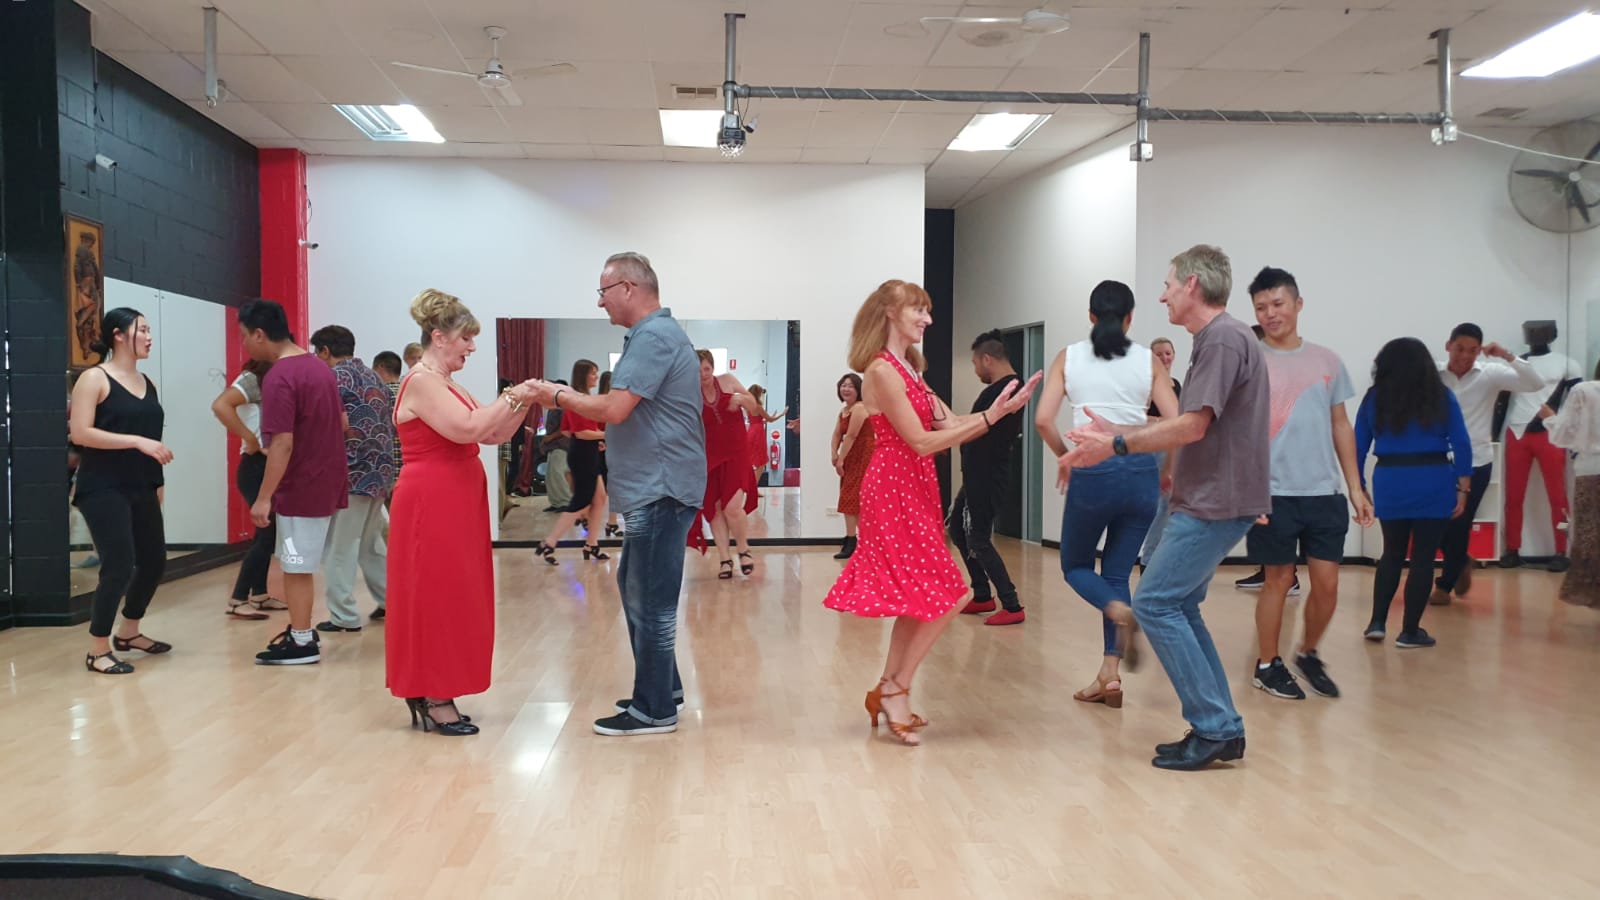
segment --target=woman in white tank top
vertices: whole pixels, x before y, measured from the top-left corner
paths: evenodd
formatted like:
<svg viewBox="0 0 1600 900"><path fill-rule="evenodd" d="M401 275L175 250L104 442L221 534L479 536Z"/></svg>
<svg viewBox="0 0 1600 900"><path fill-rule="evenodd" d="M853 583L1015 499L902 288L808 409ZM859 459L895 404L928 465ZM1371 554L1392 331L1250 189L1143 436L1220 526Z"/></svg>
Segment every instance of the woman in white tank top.
<svg viewBox="0 0 1600 900"><path fill-rule="evenodd" d="M1063 517L1060 544L1061 568L1068 584L1101 613L1104 647L1102 662L1094 684L1075 693L1074 699L1121 708L1123 696L1119 667L1126 652L1130 669L1134 668L1131 640L1134 624L1128 578L1158 507L1161 476L1155 456L1148 454L1117 455L1095 466L1072 470ZM1179 408L1167 373L1148 348L1132 342L1125 333L1131 324L1134 299L1131 289L1119 282L1105 280L1091 293L1089 313L1093 326L1090 338L1067 347L1056 356L1044 380L1036 420L1037 431L1059 458L1068 451L1056 419L1064 400L1072 410L1071 428L1085 427L1091 422L1086 409L1115 425L1144 425L1152 400L1163 417L1176 416ZM1095 570L1096 551L1103 536L1105 544L1099 571Z"/></svg>

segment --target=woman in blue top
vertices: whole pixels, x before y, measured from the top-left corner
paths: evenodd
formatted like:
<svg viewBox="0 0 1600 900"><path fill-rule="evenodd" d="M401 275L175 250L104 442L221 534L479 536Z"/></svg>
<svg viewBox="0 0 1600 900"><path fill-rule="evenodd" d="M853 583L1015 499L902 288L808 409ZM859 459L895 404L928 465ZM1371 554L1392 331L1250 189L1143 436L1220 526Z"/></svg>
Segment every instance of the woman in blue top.
<svg viewBox="0 0 1600 900"><path fill-rule="evenodd" d="M1380 350L1373 365L1373 384L1360 405L1355 424L1359 471L1365 476L1365 459L1370 449L1377 454L1371 492L1385 543L1375 576L1372 620L1364 633L1367 641L1383 641L1389 610L1408 551L1411 561L1406 582L1403 626L1395 645L1402 648L1431 647L1437 642L1419 626L1432 584L1435 557L1448 521L1463 514L1472 475L1471 443L1460 408L1452 392L1443 385L1431 355L1422 341L1410 337L1392 340Z"/></svg>

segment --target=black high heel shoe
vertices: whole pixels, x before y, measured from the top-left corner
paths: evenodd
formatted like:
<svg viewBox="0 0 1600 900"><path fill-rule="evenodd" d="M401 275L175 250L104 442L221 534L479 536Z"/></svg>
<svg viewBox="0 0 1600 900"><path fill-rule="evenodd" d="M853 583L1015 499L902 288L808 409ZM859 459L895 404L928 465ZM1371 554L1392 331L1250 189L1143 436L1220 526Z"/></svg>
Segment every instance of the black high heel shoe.
<svg viewBox="0 0 1600 900"><path fill-rule="evenodd" d="M555 548L545 543L541 542L535 549L535 555L540 558L544 559L547 564L553 566L559 565L559 561L555 557Z"/></svg>
<svg viewBox="0 0 1600 900"><path fill-rule="evenodd" d="M408 698L406 702L411 711L413 728L420 722L423 732L436 731L442 735L455 736L466 736L478 734L480 729L462 717L452 722L440 722L432 717L431 709L454 706L454 701L435 702L422 698Z"/></svg>
<svg viewBox="0 0 1600 900"><path fill-rule="evenodd" d="M618 525L608 524L605 527L604 531L606 538L615 537L621 534L621 529Z"/></svg>
<svg viewBox="0 0 1600 900"><path fill-rule="evenodd" d="M608 560L610 557L602 551L598 545L586 545L583 549L583 557L585 561L592 559L601 561Z"/></svg>
<svg viewBox="0 0 1600 900"><path fill-rule="evenodd" d="M739 566L741 574L748 576L752 574L755 568L751 552L738 552L739 561Z"/></svg>
<svg viewBox="0 0 1600 900"><path fill-rule="evenodd" d="M405 698L404 701L411 710L412 714L412 727L417 727L419 718L419 711L426 698L416 697L418 698ZM472 717L458 711L458 717L461 722L472 723ZM448 701L453 704L454 701Z"/></svg>

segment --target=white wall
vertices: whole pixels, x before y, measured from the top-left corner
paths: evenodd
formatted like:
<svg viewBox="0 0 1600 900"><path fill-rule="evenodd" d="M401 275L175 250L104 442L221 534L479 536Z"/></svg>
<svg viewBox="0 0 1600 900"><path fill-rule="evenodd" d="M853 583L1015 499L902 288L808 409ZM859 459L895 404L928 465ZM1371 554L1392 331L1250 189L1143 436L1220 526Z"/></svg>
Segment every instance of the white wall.
<svg viewBox="0 0 1600 900"><path fill-rule="evenodd" d="M1488 338L1519 347L1523 320L1552 318L1564 323L1558 349L1583 357L1586 340L1568 325L1565 239L1527 226L1509 204L1506 185L1512 152L1465 139L1453 146L1433 147L1424 129L1404 127L1274 127L1185 125L1157 127L1155 162L1139 166L1138 295L1157 297L1171 256L1198 242L1217 244L1232 256L1236 284L1229 312L1253 324L1245 288L1262 265L1280 266L1296 274L1306 304L1299 323L1302 336L1340 352L1361 394L1370 383L1370 362L1384 342L1399 336L1418 336L1441 355L1451 327L1464 320L1479 323ZM1548 509L1536 477L1527 506L1526 554L1550 552ZM1377 555L1382 541L1375 529L1364 536L1352 530L1349 551ZM1180 356L1189 342L1178 340Z"/></svg>
<svg viewBox="0 0 1600 900"><path fill-rule="evenodd" d="M113 279L105 279L106 308L133 307L144 314L152 330L151 356L140 364L140 370L156 384L164 415L163 442L175 456L166 468L163 514L166 541L170 544L227 544L227 506L231 485L228 478L226 432L210 412L211 403L231 379L226 370L224 338L229 310L223 305Z"/></svg>
<svg viewBox="0 0 1600 900"><path fill-rule="evenodd" d="M1106 138L1044 170L956 211L953 408L967 411L984 386L973 376L968 351L972 338L986 330L1043 322L1046 362L1066 345L1088 336L1088 294L1104 278L1135 282L1137 167L1126 160L1130 131ZM1043 454L1043 538L1059 540L1063 500L1055 488L1055 459L1047 452ZM1139 293L1133 332L1142 342L1171 330L1155 301L1159 294ZM959 470L952 473L959 487Z"/></svg>
<svg viewBox="0 0 1600 900"><path fill-rule="evenodd" d="M681 323L697 349L725 350L727 358L733 365L731 372L746 386L759 384L772 390L775 383L780 397L787 364L786 322L758 320L687 320ZM621 352L623 331L603 319L546 319L546 378L570 380L572 367L580 358L596 362L602 372L611 369L610 356Z"/></svg>
<svg viewBox="0 0 1600 900"><path fill-rule="evenodd" d="M418 339L406 309L419 289L435 287L460 295L488 329L496 317L599 318L594 292L605 257L622 249L649 254L661 278L663 303L683 320L767 316L802 320L802 395L827 399L844 362L849 324L862 299L887 277L920 279L922 270L924 173L921 167L706 165L654 163L373 159L313 157L308 162L312 238L322 244L309 260L312 327L337 322L352 328L364 356ZM836 493L828 453L830 403L809 411L811 424L803 429L802 534L834 535L843 525L826 511ZM482 400L494 393L496 367L493 339L484 339L460 380ZM483 448L485 466L492 464L493 448Z"/></svg>

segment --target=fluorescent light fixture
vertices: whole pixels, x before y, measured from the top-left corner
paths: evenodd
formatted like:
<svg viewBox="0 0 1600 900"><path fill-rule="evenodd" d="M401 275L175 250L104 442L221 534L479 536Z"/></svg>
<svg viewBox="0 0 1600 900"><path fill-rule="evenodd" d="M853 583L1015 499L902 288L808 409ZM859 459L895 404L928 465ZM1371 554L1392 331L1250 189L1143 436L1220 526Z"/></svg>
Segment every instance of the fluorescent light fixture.
<svg viewBox="0 0 1600 900"><path fill-rule="evenodd" d="M949 150L972 151L1007 150L1016 148L1051 116L1047 114L993 113L976 115L948 146Z"/></svg>
<svg viewBox="0 0 1600 900"><path fill-rule="evenodd" d="M403 141L437 143L445 142L425 115L413 105L390 105L376 106L335 104L334 108L371 139L381 141Z"/></svg>
<svg viewBox="0 0 1600 900"><path fill-rule="evenodd" d="M1600 14L1585 12L1564 21L1517 44L1488 59L1461 72L1464 77L1487 78L1532 78L1545 77L1568 68L1582 64L1600 56Z"/></svg>
<svg viewBox="0 0 1600 900"><path fill-rule="evenodd" d="M695 110L659 109L663 145L677 147L717 148L719 131L724 113L720 110L699 109Z"/></svg>

